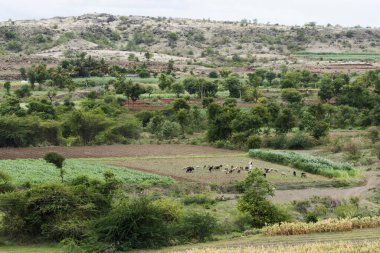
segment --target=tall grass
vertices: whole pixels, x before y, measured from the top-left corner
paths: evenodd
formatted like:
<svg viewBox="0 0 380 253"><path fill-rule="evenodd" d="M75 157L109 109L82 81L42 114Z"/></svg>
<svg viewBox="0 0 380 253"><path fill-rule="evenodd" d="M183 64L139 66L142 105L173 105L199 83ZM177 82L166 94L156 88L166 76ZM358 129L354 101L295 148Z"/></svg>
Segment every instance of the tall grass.
<svg viewBox="0 0 380 253"><path fill-rule="evenodd" d="M356 229L373 228L380 227L380 217L377 216L373 217L354 218L338 219L329 219L321 221L314 223L302 223L304 222L286 223L278 224L267 227L263 229L264 234L269 236L288 235L297 235L314 233L335 232L352 231L350 230Z"/></svg>
<svg viewBox="0 0 380 253"><path fill-rule="evenodd" d="M278 151L266 150L262 150L256 149L254 150L250 150L249 154L251 157L275 163L293 167L300 170L314 174L325 176L330 178L339 177L346 177L353 176L357 175L357 170L349 164L345 163L337 163L330 160L305 154L301 154L293 152Z"/></svg>

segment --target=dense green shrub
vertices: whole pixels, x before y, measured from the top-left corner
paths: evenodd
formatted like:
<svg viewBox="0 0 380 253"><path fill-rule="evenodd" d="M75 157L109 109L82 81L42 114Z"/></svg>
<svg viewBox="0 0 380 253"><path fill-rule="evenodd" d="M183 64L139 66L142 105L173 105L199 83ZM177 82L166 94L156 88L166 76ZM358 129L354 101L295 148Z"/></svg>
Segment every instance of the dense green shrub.
<svg viewBox="0 0 380 253"><path fill-rule="evenodd" d="M247 141L247 145L249 149L256 149L261 147L262 140L261 139L259 136L253 135L255 136L250 136Z"/></svg>
<svg viewBox="0 0 380 253"><path fill-rule="evenodd" d="M0 210L3 214L2 225L3 230L10 238L18 240L23 238L36 239L43 238L55 241L59 241L65 238L73 238L78 239L82 237L88 220L106 213L111 207L111 201L118 184L111 175L107 175L105 183L83 177L74 181L71 185L55 184L49 184L34 186L32 188L4 194L0 196L1 205Z"/></svg>
<svg viewBox="0 0 380 253"><path fill-rule="evenodd" d="M33 117L26 117L6 116L2 116L0 119L0 147L19 147L32 145L36 145L38 143L39 133L40 135L39 126L39 120Z"/></svg>
<svg viewBox="0 0 380 253"><path fill-rule="evenodd" d="M181 242L193 242L191 241L202 242L211 239L212 235L215 231L217 227L217 222L215 217L208 213L204 212L190 212L183 215L180 219L177 226L174 230L177 234L178 238Z"/></svg>
<svg viewBox="0 0 380 253"><path fill-rule="evenodd" d="M314 146L315 146L315 141L309 136L306 134L298 133L294 135L289 137L288 136L287 144L287 148L290 149L308 149Z"/></svg>
<svg viewBox="0 0 380 253"><path fill-rule="evenodd" d="M333 162L329 160L305 154L301 154L292 152L288 152L265 150L259 150L250 150L249 153L250 156L256 158L271 162L294 167L294 168L305 171L310 173L317 174L332 178L333 177L342 177L355 176L357 172L354 167L348 164L338 163Z"/></svg>
<svg viewBox="0 0 380 253"><path fill-rule="evenodd" d="M173 237L169 226L179 218L175 214L172 215L171 209L166 206L156 204L151 198L144 197L137 199L133 199L122 204L115 208L105 216L95 221L90 227L90 237L86 246L89 252L98 252L100 246L104 248L116 247L116 250L124 250L140 248L155 248L168 245Z"/></svg>

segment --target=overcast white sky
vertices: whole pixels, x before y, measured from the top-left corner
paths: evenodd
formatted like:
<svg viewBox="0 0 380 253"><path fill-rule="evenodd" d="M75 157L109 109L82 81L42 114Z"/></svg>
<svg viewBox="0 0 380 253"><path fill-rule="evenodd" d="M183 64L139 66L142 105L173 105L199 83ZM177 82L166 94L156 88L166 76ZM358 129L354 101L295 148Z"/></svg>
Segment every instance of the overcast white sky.
<svg viewBox="0 0 380 253"><path fill-rule="evenodd" d="M357 25L366 26L380 26L380 20L379 16L380 6L380 0L0 0L0 20L7 20L34 19L47 18L57 16L71 16L97 12L124 15L164 16L171 17L202 18L209 18L215 20L240 20L244 18L252 20L256 18L261 23L267 22L293 25L294 24L304 24L308 22L314 21L320 24L339 24L347 26L353 26Z"/></svg>

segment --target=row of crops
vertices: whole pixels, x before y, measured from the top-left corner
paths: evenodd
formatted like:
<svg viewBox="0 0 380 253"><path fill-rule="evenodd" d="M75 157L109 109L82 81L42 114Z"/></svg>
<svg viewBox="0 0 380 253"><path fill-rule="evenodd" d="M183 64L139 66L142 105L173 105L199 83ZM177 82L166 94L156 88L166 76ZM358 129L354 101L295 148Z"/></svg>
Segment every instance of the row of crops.
<svg viewBox="0 0 380 253"><path fill-rule="evenodd" d="M81 159L66 159L64 166L65 173L64 177L65 181L69 181L79 176L87 176L93 179L103 179L103 173L109 171L115 174L116 178L125 183L149 184L162 183L172 183L173 179L156 175L111 166ZM0 170L10 176L13 183L17 185L21 185L26 183L39 184L37 183L60 182L60 172L52 165L47 163L41 159L37 160L27 159L21 159L19 160L0 160Z"/></svg>
<svg viewBox="0 0 380 253"><path fill-rule="evenodd" d="M331 178L348 177L357 175L357 171L354 167L349 164L345 163L337 163L327 159L322 158L309 155L292 152L281 151L267 150L255 149L249 151L250 157L256 158L262 160L292 167L303 171L324 176Z"/></svg>

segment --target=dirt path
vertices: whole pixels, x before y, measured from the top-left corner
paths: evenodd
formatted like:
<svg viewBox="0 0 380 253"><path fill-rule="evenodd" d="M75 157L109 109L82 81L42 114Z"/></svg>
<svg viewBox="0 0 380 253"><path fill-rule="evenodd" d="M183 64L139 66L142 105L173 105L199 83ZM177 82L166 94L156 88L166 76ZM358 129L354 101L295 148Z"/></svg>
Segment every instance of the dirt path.
<svg viewBox="0 0 380 253"><path fill-rule="evenodd" d="M362 186L350 188L312 188L297 190L280 190L275 192L275 196L273 197L273 201L279 203L283 203L295 200L301 200L309 198L313 196L330 196L334 198L340 199L344 199L352 197L359 197L366 193L371 189L376 187L380 187L380 172L371 171L366 174L367 178L367 183Z"/></svg>
<svg viewBox="0 0 380 253"><path fill-rule="evenodd" d="M22 148L0 148L0 160L9 159L35 159L42 158L47 152L56 152L61 154L68 158L93 158L116 157L125 157L148 156L158 156L163 155L167 156L182 155L222 154L238 154L243 152L236 151L213 148L213 147L189 145L175 144L164 144L160 145L152 144L145 144L143 145L122 145L100 146L57 147L44 147Z"/></svg>

